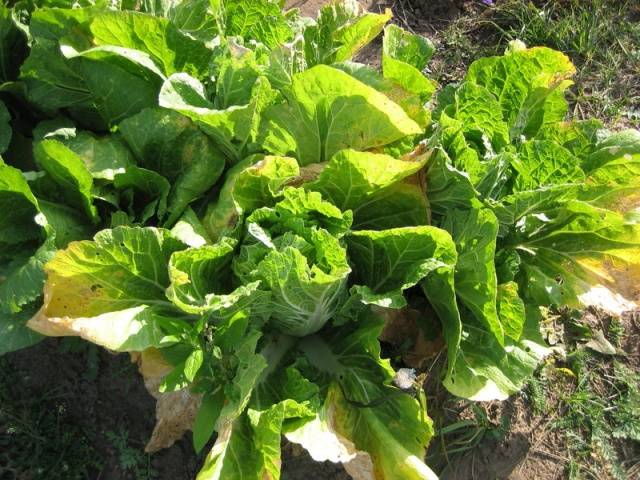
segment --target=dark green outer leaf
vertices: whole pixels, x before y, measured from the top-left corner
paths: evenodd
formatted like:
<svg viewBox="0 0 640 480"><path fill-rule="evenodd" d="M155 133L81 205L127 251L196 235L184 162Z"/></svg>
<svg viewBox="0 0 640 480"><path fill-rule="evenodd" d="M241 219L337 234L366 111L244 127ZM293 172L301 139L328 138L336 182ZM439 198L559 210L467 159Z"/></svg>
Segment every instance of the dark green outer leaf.
<svg viewBox="0 0 640 480"><path fill-rule="evenodd" d="M97 221L97 212L92 200L92 194L93 180L91 175L84 163L73 151L56 140L43 140L34 146L34 156L39 164L53 179L62 190L62 194L70 205L79 205L90 220Z"/></svg>
<svg viewBox="0 0 640 480"><path fill-rule="evenodd" d="M496 242L498 231L498 219L488 208L466 210L453 210L444 219L443 228L447 230L455 240L458 254L455 277L455 290L462 304L472 312L475 317L487 327L500 345L504 345L504 330L497 311L497 280L494 259L496 251Z"/></svg>

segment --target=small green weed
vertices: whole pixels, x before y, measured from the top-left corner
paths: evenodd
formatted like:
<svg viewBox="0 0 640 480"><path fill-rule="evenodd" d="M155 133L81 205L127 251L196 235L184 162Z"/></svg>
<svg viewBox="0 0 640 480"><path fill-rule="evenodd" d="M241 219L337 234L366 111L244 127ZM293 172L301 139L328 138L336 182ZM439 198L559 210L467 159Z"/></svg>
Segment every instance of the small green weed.
<svg viewBox="0 0 640 480"><path fill-rule="evenodd" d="M60 353L81 353L86 355L86 369L83 374L84 378L89 381L93 381L98 377L99 371L99 350L97 346L93 344L84 341L78 337L62 337L58 345L58 349Z"/></svg>
<svg viewBox="0 0 640 480"><path fill-rule="evenodd" d="M119 465L122 470L132 475L137 480L148 480L157 478L158 472L151 467L150 455L144 453L142 450L131 445L129 439L129 433L122 425L115 431L108 431L105 435L117 452L118 456Z"/></svg>
<svg viewBox="0 0 640 480"><path fill-rule="evenodd" d="M504 439L510 428L510 417L502 412L497 421L491 419L486 405L468 401L456 401L451 409L444 408L458 417L457 421L442 426L436 429L436 435L426 461L440 470L444 471L458 459L481 446L486 441L500 442Z"/></svg>
<svg viewBox="0 0 640 480"><path fill-rule="evenodd" d="M566 363L575 376L573 382L546 382L545 394L555 402L554 408L561 412L550 424L550 429L562 433L567 443L567 454L570 460L566 467L568 479L588 478L592 479L609 478L622 480L633 477L633 469L637 469L640 434L640 373L636 372L614 357L601 354L571 343ZM624 331L618 319L611 319L607 331L607 340L618 345ZM529 389L536 389L537 378L530 383ZM533 401L534 411L537 405Z"/></svg>
<svg viewBox="0 0 640 480"><path fill-rule="evenodd" d="M435 415L436 433L427 460L444 478L451 473L457 479L456 466L472 457L483 458L487 455L486 445L509 453L510 440L525 434L529 443L529 455L548 454L556 461L564 462L564 478L572 480L597 480L606 479L623 480L640 478L640 374L630 365L620 349L625 337L624 324L619 319L595 310L579 311L565 308L548 311L555 333L552 343L557 346L565 345L566 357L550 358L528 383L521 395L501 404L493 402L484 404L451 399L447 399L442 403L443 419ZM594 338L596 332L604 332L604 338L618 349L617 355L606 355L587 347L588 341Z"/></svg>
<svg viewBox="0 0 640 480"><path fill-rule="evenodd" d="M548 388L546 379L547 378L541 375L532 378L523 391L524 397L532 407L534 415L542 415L547 413L549 409L549 404L545 395L545 389Z"/></svg>

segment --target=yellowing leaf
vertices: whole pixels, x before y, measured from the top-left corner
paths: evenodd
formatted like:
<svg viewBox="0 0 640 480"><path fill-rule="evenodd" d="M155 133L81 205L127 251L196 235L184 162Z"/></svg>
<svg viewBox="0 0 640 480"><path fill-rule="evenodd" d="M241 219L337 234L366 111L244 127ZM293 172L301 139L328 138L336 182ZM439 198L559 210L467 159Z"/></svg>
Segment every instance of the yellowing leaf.
<svg viewBox="0 0 640 480"><path fill-rule="evenodd" d="M202 394L192 394L188 389L167 393L159 393L158 388L162 380L173 368L162 356L158 350L151 348L133 356L133 360L138 364L138 368L144 379L145 385L150 394L156 398L156 423L150 439L145 448L146 452L153 453L164 448L168 448L183 436L186 431L191 430L202 399Z"/></svg>

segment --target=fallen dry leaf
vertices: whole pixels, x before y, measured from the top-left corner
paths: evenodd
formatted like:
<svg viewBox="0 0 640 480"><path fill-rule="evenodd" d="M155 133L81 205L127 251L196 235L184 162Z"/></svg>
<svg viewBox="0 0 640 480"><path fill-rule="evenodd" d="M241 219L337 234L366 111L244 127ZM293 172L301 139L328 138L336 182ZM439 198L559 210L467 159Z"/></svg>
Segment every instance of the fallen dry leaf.
<svg viewBox="0 0 640 480"><path fill-rule="evenodd" d="M424 369L427 365L428 361L438 355L445 346L444 341L441 335L432 340L427 339L417 324L421 314L418 310L407 307L400 309L391 309L376 307L375 311L385 319L385 325L379 337L380 340L387 342L397 347L401 346L409 339L413 339L413 344L408 346L406 350L402 354L403 362L408 366L419 370Z"/></svg>
<svg viewBox="0 0 640 480"><path fill-rule="evenodd" d="M144 379L145 386L149 392L156 400L156 423L150 439L145 448L145 452L152 453L171 446L183 436L185 432L191 429L202 400L202 394L194 394L187 389L180 390L175 392L160 393L158 388L163 378L174 368L166 362L158 350L152 348L139 353L131 353L132 360L138 364L138 368Z"/></svg>

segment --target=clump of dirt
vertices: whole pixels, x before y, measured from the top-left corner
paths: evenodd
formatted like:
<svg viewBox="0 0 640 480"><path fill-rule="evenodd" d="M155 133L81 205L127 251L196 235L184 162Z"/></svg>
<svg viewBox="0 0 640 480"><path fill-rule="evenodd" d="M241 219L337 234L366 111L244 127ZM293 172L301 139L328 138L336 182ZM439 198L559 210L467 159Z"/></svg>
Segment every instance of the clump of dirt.
<svg viewBox="0 0 640 480"><path fill-rule="evenodd" d="M629 365L634 371L640 371L640 309L629 311L622 315L621 322L625 332L621 340L621 348L626 354L626 358Z"/></svg>
<svg viewBox="0 0 640 480"><path fill-rule="evenodd" d="M434 23L449 22L464 14L466 10L475 3L467 0L452 0L436 2L429 0L400 0L395 2L394 6L399 15L406 18L413 17L418 21L421 19L430 23Z"/></svg>
<svg viewBox="0 0 640 480"><path fill-rule="evenodd" d="M342 465L329 462L318 463L313 460L304 448L296 444L290 443L283 440L282 449L282 454L283 458L281 476L281 480L350 480L351 477L346 473Z"/></svg>
<svg viewBox="0 0 640 480"><path fill-rule="evenodd" d="M483 406L491 429L480 435L485 435L477 447L471 450L465 455L446 465L439 475L442 480L453 479L485 479L489 478L519 480L527 480L533 478L540 480L554 480L563 478L563 466L556 452L562 452L567 448L560 434L554 431L549 431L547 427L552 418L539 417L534 414L521 393L505 402L492 402ZM475 420L475 415L471 413L469 406L459 413L460 420ZM505 431L500 431L501 425L509 429Z"/></svg>

